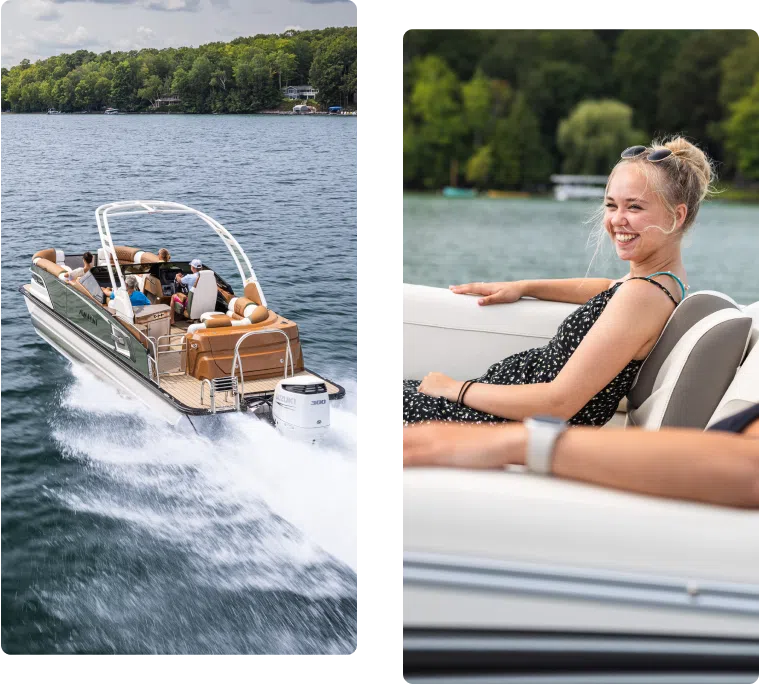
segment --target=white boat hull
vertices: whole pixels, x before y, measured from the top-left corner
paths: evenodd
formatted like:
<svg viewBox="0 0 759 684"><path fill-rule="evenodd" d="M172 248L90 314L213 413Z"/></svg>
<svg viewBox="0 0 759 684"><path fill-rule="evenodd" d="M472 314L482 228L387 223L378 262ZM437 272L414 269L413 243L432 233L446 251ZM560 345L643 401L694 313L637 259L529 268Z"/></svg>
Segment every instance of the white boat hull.
<svg viewBox="0 0 759 684"><path fill-rule="evenodd" d="M36 332L47 342L72 362L83 364L104 380L110 382L145 405L149 410L174 426L184 417L184 413L174 408L158 391L147 385L147 381L143 380L114 361L94 343L90 343L81 333L72 331L70 327L60 321L44 304L36 302L32 296L25 296L24 300L31 316Z"/></svg>

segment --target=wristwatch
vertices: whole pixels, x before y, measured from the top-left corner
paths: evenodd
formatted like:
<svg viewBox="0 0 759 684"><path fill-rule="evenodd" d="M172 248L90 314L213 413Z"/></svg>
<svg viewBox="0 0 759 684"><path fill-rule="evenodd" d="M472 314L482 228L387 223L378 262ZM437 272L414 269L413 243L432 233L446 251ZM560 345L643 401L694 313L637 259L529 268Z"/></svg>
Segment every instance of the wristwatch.
<svg viewBox="0 0 759 684"><path fill-rule="evenodd" d="M529 471L544 474L551 474L553 455L555 444L561 434L567 430L568 426L566 422L556 417L545 415L538 415L524 420L524 424L527 429L527 443L525 463Z"/></svg>

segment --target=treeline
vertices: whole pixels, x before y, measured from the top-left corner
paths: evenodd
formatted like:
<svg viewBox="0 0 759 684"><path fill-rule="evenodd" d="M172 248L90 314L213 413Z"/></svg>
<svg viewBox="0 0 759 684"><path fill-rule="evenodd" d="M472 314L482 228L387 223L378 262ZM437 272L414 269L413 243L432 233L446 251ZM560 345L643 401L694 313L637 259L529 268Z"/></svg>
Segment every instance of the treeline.
<svg viewBox="0 0 759 684"><path fill-rule="evenodd" d="M698 144L719 162L719 177L739 183L759 179L759 36L753 31L725 30L703 31L687 30L441 31L413 30L404 34L404 187L411 189L436 189L449 184L484 188L529 190L545 188L552 173L607 174L625 147L649 142L655 137L679 132Z"/></svg>
<svg viewBox="0 0 759 684"><path fill-rule="evenodd" d="M38 112L53 108L66 112L103 109L110 106L125 111L145 111L163 96L174 95L182 101L171 109L191 113L248 113L279 107L283 99L281 88L291 85L311 85L319 90L316 102L325 107L335 105L349 107L356 101L357 83L357 35L355 26L307 31L288 31L280 35L259 35L203 45L197 48L185 47L96 54L83 49L31 63L27 59L10 69L2 68L2 111Z"/></svg>

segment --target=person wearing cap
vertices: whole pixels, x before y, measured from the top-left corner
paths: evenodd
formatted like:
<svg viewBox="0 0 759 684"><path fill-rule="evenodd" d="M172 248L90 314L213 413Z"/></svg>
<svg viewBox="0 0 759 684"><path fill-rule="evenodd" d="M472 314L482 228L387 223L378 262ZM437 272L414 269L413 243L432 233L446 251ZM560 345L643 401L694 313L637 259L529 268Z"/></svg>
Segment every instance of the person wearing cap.
<svg viewBox="0 0 759 684"><path fill-rule="evenodd" d="M180 285L188 291L194 286L197 281L199 272L202 268L202 263L200 259L195 258L190 262L191 274L183 275L178 272L175 279L178 286ZM171 323L174 324L175 314L183 314L187 304L187 294L179 292L172 296Z"/></svg>

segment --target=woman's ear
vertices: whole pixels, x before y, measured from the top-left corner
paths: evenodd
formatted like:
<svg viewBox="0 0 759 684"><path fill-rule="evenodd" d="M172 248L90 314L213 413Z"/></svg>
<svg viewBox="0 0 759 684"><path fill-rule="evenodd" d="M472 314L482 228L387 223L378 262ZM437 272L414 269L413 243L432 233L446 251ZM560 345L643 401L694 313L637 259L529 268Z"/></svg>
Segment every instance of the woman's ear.
<svg viewBox="0 0 759 684"><path fill-rule="evenodd" d="M686 204L680 204L675 208L676 218L676 224L678 229L681 228L687 216L687 212L688 212Z"/></svg>

